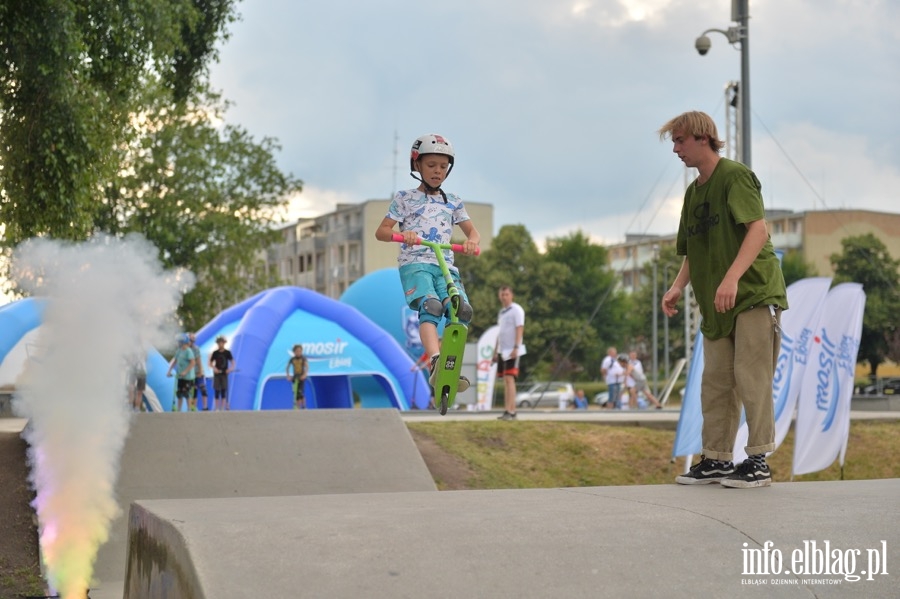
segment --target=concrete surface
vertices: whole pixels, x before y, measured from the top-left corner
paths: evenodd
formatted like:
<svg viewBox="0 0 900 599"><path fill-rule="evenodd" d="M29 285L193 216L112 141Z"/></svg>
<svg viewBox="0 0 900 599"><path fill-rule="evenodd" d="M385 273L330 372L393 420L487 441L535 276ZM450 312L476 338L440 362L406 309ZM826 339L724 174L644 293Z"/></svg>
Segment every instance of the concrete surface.
<svg viewBox="0 0 900 599"><path fill-rule="evenodd" d="M763 489L735 490L712 485L693 487L670 485L539 490L478 491L196 500L140 501L131 507L132 543L126 598L185 597L215 599L262 597L396 598L401 597L569 598L632 597L696 598L701 597L896 598L900 587L900 500L900 479L874 481L782 483ZM820 551L828 541L830 554L839 549L844 570L863 576L855 583L840 575L815 574L814 560L803 557L804 543L814 542ZM752 575L745 565L745 549L760 549L771 541L769 555L782 554L780 574ZM792 575L794 549L811 572ZM867 580L869 549L878 573ZM848 558L854 550L862 552L853 565ZM885 558L885 564L875 564L874 555Z"/></svg>
<svg viewBox="0 0 900 599"><path fill-rule="evenodd" d="M117 592L108 596L121 598L121 582L125 574L128 508L133 501L140 499L250 497L370 492L436 491L436 486L404 423L394 409L336 410L137 414L125 445L116 493L123 514L112 525L109 541L99 550L95 571L98 591L91 592L92 599L104 599L102 593L113 587ZM201 511L207 502L199 501Z"/></svg>

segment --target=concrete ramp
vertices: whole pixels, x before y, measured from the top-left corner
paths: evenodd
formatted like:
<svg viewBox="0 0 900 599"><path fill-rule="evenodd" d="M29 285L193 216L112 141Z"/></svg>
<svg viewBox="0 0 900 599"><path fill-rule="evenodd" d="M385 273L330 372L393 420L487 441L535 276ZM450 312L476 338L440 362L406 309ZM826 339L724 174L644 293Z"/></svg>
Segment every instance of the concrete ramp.
<svg viewBox="0 0 900 599"><path fill-rule="evenodd" d="M895 598L900 587L900 479L872 481L776 484L772 488L737 490L714 486L684 487L673 485L537 490L519 490L226 499L207 501L140 501L131 507L126 599L173 597L220 599L271 597L396 598L400 597L581 598L657 597L694 599L698 597ZM825 574L824 560L832 564Z"/></svg>
<svg viewBox="0 0 900 599"><path fill-rule="evenodd" d="M423 460L396 409L370 410L333 410L140 414L134 419L124 450L120 475L116 491L123 515L114 523L109 541L99 550L95 573L100 588L91 597L121 597L121 583L125 575L128 509L133 501L145 499L186 499L287 496L326 494L437 491ZM216 502L201 500L194 505L201 514ZM296 556L284 555L285 560L296 561Z"/></svg>

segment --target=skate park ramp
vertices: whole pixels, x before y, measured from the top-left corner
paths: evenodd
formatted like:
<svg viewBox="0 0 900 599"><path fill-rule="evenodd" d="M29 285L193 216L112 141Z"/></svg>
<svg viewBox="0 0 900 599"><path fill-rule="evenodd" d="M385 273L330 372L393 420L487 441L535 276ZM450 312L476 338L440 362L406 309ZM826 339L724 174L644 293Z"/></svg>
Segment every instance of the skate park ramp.
<svg viewBox="0 0 900 599"><path fill-rule="evenodd" d="M100 585L92 597L120 597L125 574L128 509L133 501L141 499L198 499L198 508L215 503L212 498L294 496L315 494L374 493L414 491L436 491L435 483L397 411L393 409L333 410L136 414L125 445L116 492L123 515L114 522L108 542L100 549L94 575Z"/></svg>
<svg viewBox="0 0 900 599"><path fill-rule="evenodd" d="M877 598L896 597L900 582L900 526L900 479L862 481L778 483L768 488L736 490L714 485L686 487L677 485L292 497L195 500L141 501L131 507L126 599L168 597L243 599L247 597L365 597L369 599L405 597L588 598L657 597L693 599L700 597ZM781 555L779 574L760 574L763 562L773 571L775 550ZM832 570L841 574L824 574L823 557L827 546ZM748 549L756 550L748 572Z"/></svg>

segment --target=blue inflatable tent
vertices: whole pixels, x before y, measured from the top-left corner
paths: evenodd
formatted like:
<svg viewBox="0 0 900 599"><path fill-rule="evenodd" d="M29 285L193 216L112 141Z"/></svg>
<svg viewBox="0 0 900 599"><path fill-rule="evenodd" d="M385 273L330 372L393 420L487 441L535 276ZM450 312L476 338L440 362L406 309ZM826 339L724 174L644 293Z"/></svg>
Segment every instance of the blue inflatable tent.
<svg viewBox="0 0 900 599"><path fill-rule="evenodd" d="M27 298L0 306L0 385L14 385L16 379L30 356L30 347L36 339L37 329L41 326L46 302L43 298ZM147 379L146 404L150 410L157 409L161 405L165 409L169 407L174 391L174 380L166 377L168 364L159 352L152 348L148 352L146 365Z"/></svg>
<svg viewBox="0 0 900 599"><path fill-rule="evenodd" d="M237 364L237 371L229 376L229 396L231 409L292 409L293 393L285 374L293 345L302 344L310 367L306 388L307 408L353 408L355 393L363 407L393 407L403 410L409 409L411 398L429 398L427 384L413 369L413 362L395 339L355 309L311 290L295 287L278 287L260 293L223 311L197 333L197 340L206 366L218 336L224 336Z"/></svg>

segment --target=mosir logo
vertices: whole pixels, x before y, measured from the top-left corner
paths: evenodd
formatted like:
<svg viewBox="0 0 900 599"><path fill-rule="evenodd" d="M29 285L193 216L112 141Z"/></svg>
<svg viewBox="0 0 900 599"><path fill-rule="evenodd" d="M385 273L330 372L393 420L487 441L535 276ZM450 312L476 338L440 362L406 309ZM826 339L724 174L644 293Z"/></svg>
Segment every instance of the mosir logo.
<svg viewBox="0 0 900 599"><path fill-rule="evenodd" d="M878 576L887 576L887 542L882 540L879 547L863 549L854 548L844 549L832 546L828 539L821 543L814 540L804 540L801 547L793 549L788 557L770 541L766 541L762 548L750 548L747 542L743 543L742 556L742 576L793 576L789 578L743 578L742 585L786 585L790 584L819 585L832 585L863 580L872 581Z"/></svg>
<svg viewBox="0 0 900 599"><path fill-rule="evenodd" d="M816 406L819 411L826 412L822 425L822 432L828 431L835 420L841 388L841 373L851 381L854 374L854 361L852 357L856 354L857 340L847 335L842 336L839 343L832 342L823 328L821 338L815 338L821 345L818 368L816 379Z"/></svg>
<svg viewBox="0 0 900 599"><path fill-rule="evenodd" d="M303 343L303 352L310 360L321 361L328 360L328 368L349 367L352 365L352 357L343 357L344 352L348 346L348 342L343 342L338 337L335 341L317 342L311 342Z"/></svg>

